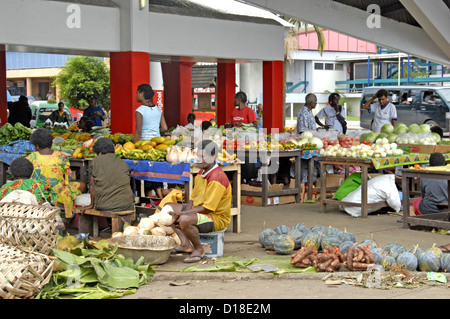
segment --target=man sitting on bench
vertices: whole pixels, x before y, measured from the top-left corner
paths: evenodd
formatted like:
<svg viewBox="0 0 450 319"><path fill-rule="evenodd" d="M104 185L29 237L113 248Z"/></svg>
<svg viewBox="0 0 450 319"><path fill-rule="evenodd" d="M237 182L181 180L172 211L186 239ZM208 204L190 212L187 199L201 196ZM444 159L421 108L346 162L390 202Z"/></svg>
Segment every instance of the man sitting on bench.
<svg viewBox="0 0 450 319"><path fill-rule="evenodd" d="M194 187L189 201L183 209L181 204L171 203L165 204L172 206L173 210L172 214L173 216L172 226L181 240L181 244L173 250L177 253L190 253L190 256L185 259L184 262L191 263L200 261L205 257L205 253L200 241L199 233L205 233L222 230L227 228L231 221L231 210L232 192L230 183L228 177L216 163L216 159L218 151L218 146L212 140L204 140L198 144L197 160L200 171L196 176L194 182Z"/></svg>

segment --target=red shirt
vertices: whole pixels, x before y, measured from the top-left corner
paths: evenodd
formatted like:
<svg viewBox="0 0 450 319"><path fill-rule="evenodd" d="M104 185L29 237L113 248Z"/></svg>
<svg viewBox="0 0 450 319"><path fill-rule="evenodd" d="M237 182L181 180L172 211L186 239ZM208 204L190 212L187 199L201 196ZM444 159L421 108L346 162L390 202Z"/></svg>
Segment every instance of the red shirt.
<svg viewBox="0 0 450 319"><path fill-rule="evenodd" d="M256 121L256 115L254 111L250 108L246 107L242 110L238 108L234 109L231 113L231 116L233 124L235 124L241 122L245 124L250 124Z"/></svg>

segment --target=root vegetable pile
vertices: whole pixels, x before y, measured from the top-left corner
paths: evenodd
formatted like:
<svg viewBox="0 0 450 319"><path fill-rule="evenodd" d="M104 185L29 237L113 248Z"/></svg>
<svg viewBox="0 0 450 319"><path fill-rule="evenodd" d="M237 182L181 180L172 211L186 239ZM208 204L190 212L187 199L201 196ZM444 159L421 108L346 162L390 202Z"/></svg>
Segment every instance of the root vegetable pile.
<svg viewBox="0 0 450 319"><path fill-rule="evenodd" d="M337 248L328 246L320 253L314 248L312 247L303 247L301 248L291 255L291 263L294 267L299 268L315 267L317 272L331 272L340 270L342 261L343 263L345 258L341 251Z"/></svg>
<svg viewBox="0 0 450 319"><path fill-rule="evenodd" d="M365 271L371 265L375 265L374 256L372 252L368 247L364 246L358 246L356 247L352 247L348 249L345 256L344 267L349 270L354 271L354 270L359 271Z"/></svg>

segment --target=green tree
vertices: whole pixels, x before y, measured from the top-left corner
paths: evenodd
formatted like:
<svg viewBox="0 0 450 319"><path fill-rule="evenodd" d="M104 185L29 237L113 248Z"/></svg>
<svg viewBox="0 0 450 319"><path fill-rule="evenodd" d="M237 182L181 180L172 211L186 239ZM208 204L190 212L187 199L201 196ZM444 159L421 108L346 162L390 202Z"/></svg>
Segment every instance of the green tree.
<svg viewBox="0 0 450 319"><path fill-rule="evenodd" d="M69 106L84 110L88 105L87 98L90 94L94 94L96 98L96 103L100 105L108 111L110 107L110 73L104 58L84 56L76 56L67 60L67 61L61 72L56 76L53 82L53 86L59 86L61 96Z"/></svg>

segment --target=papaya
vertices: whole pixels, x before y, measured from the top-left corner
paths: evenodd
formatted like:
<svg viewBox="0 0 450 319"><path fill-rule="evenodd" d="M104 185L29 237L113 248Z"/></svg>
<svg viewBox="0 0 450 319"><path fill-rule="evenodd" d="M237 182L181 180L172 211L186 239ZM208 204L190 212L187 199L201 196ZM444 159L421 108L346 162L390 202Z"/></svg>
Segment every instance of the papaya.
<svg viewBox="0 0 450 319"><path fill-rule="evenodd" d="M167 140L163 137L155 137L150 141L155 142L158 144L160 144L164 142L165 141Z"/></svg>
<svg viewBox="0 0 450 319"><path fill-rule="evenodd" d="M165 140L162 144L168 145L171 146L176 144L176 140Z"/></svg>
<svg viewBox="0 0 450 319"><path fill-rule="evenodd" d="M82 151L81 153L82 148L80 147L79 147L75 149L72 155L73 158L76 159L82 158Z"/></svg>
<svg viewBox="0 0 450 319"><path fill-rule="evenodd" d="M154 147L154 148L160 151L167 152L167 151L170 146L170 145L163 144L159 144Z"/></svg>
<svg viewBox="0 0 450 319"><path fill-rule="evenodd" d="M130 150L134 149L136 148L134 143L130 142L125 142L127 143L123 144L123 148Z"/></svg>
<svg viewBox="0 0 450 319"><path fill-rule="evenodd" d="M147 151L152 148L153 148L153 146L149 144L144 144L146 145L142 145L137 148L144 151Z"/></svg>

